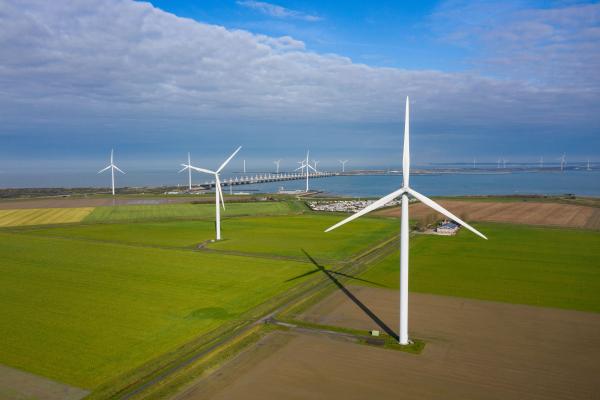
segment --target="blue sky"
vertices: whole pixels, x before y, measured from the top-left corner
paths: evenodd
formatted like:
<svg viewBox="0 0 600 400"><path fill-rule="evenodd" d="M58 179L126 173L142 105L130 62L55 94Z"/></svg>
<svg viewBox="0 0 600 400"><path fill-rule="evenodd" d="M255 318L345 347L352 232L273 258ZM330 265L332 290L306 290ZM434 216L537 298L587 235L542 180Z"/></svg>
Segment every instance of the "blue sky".
<svg viewBox="0 0 600 400"><path fill-rule="evenodd" d="M350 57L353 61L370 65L416 69L465 70L465 49L442 43L433 31L431 18L439 2L431 1L400 2L396 1L315 1L311 2L289 1L268 3L301 13L296 17L275 17L266 10L255 5L265 2L221 1L151 1L158 7L173 13L201 21L273 36L289 35L305 42L308 49L321 53L333 53Z"/></svg>
<svg viewBox="0 0 600 400"><path fill-rule="evenodd" d="M24 171L68 171L81 168L93 170L102 166L112 146L128 168L174 168L189 150L206 164L215 163L239 144L245 147L239 157L268 165L277 157L292 165L309 147L322 166L333 165L338 158L353 158L361 166L400 165L403 99L410 94L412 106L413 159L420 164L478 160L494 162L500 156L516 161L553 160L565 151L570 159L600 160L600 4L583 2L489 1L275 1L182 1L68 0L59 2L0 0L0 177Z"/></svg>

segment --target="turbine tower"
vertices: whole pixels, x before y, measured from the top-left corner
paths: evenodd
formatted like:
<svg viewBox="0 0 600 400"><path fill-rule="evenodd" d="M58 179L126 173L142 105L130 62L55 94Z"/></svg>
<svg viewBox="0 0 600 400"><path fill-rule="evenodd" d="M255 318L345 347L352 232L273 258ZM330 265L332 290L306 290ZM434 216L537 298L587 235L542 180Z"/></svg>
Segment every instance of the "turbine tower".
<svg viewBox="0 0 600 400"><path fill-rule="evenodd" d="M188 170L188 188L191 192L192 188L191 171L192 171L190 154L188 151L188 163L186 164L181 164L185 167L178 171L178 173L180 173L186 170Z"/></svg>
<svg viewBox="0 0 600 400"><path fill-rule="evenodd" d="M309 150L307 150L307 152L306 159L298 162L302 164L295 170L302 170L301 173L303 173L305 168L306 170L306 187L305 191L308 192L309 190L309 168L313 170L314 172L318 171L310 165L309 162Z"/></svg>
<svg viewBox="0 0 600 400"><path fill-rule="evenodd" d="M276 166L276 173L279 174L279 171L281 159L273 161Z"/></svg>
<svg viewBox="0 0 600 400"><path fill-rule="evenodd" d="M221 183L219 178L219 174L224 168L239 151L242 147L240 146L224 161L216 171L214 171L207 169L196 167L190 165L189 168L199 172L201 172L214 175L215 181L215 205L216 221L215 225L216 231L216 240L221 240L220 227L220 209L219 204L220 202L224 210L225 206L222 191ZM180 165L185 166L185 163Z"/></svg>
<svg viewBox="0 0 600 400"><path fill-rule="evenodd" d="M243 163L243 172L245 175L246 171L246 161L244 158Z"/></svg>
<svg viewBox="0 0 600 400"><path fill-rule="evenodd" d="M342 165L342 173L345 172L345 164L349 161L347 160L338 160Z"/></svg>
<svg viewBox="0 0 600 400"><path fill-rule="evenodd" d="M106 167L98 172L98 174L102 173L107 170L111 168L111 178L112 194L114 197L115 193L115 178L114 171L116 170L122 173L122 174L126 174L114 164L113 159L114 159L113 154L114 153L113 149L111 149L110 158L110 164Z"/></svg>
<svg viewBox="0 0 600 400"><path fill-rule="evenodd" d="M590 165L590 160L588 157L587 162L587 170L589 171L591 170Z"/></svg>
<svg viewBox="0 0 600 400"><path fill-rule="evenodd" d="M340 226L387 204L391 201L400 196L402 213L401 218L400 251L400 313L399 336L399 344L406 345L410 343L408 336L408 268L409 246L409 228L408 195L412 196L431 208L475 233L482 238L487 239L485 236L429 198L415 191L409 186L410 168L409 127L409 100L407 96L406 102L404 140L402 166L403 164L403 183L402 187L376 201L355 214L332 226L324 232L328 232Z"/></svg>

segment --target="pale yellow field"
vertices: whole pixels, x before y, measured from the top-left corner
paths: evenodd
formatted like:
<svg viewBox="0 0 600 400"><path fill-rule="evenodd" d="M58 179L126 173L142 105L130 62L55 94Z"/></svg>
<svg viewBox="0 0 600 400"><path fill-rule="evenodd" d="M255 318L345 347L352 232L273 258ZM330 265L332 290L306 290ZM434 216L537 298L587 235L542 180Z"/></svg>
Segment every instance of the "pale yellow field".
<svg viewBox="0 0 600 400"><path fill-rule="evenodd" d="M55 224L79 222L95 209L94 207L83 207L79 208L52 208L30 209L22 209L0 210L0 227L14 226L33 225Z"/></svg>

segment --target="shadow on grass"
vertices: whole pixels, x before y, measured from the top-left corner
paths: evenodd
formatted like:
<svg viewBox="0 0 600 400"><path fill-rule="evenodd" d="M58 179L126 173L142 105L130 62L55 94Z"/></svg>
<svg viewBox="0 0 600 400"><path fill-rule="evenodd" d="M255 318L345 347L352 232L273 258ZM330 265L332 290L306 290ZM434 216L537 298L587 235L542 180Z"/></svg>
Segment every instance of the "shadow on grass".
<svg viewBox="0 0 600 400"><path fill-rule="evenodd" d="M324 273L331 281L373 321L387 334L397 340L399 338L397 334L371 310L354 295L334 276L335 274L354 279L374 284L376 283L369 281L353 277L353 276L337 272L327 270L324 266L319 264L314 258L303 249L301 250L317 269L287 280L288 281L294 280L320 271Z"/></svg>

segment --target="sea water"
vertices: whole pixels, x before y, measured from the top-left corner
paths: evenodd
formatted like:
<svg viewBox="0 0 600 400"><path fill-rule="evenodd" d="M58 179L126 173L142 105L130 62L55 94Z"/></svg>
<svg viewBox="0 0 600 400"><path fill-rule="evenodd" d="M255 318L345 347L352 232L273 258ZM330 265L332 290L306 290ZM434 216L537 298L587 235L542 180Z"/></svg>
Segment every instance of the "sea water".
<svg viewBox="0 0 600 400"><path fill-rule="evenodd" d="M570 193L582 196L600 196L600 170L568 170L568 171L489 173L466 172L419 175L411 175L411 186L424 194L434 196L475 195L504 195L525 194L558 195ZM309 184L311 190L322 191L332 195L363 197L375 197L384 195L400 187L402 183L402 175L355 175L310 179ZM85 186L106 187L110 184L110 176L93 173L42 173L23 175L0 174L0 187L81 187ZM170 171L139 171L131 170L125 175L116 174L117 186L146 186L179 185L183 188L187 187L187 173L178 174ZM260 184L233 186L233 192L276 192L282 187L286 190L305 190L305 180L295 180ZM201 184L212 180L207 175L193 173L193 184ZM240 176L244 174L231 174L223 173L222 182L232 176ZM229 194L229 188L225 187L224 192Z"/></svg>

